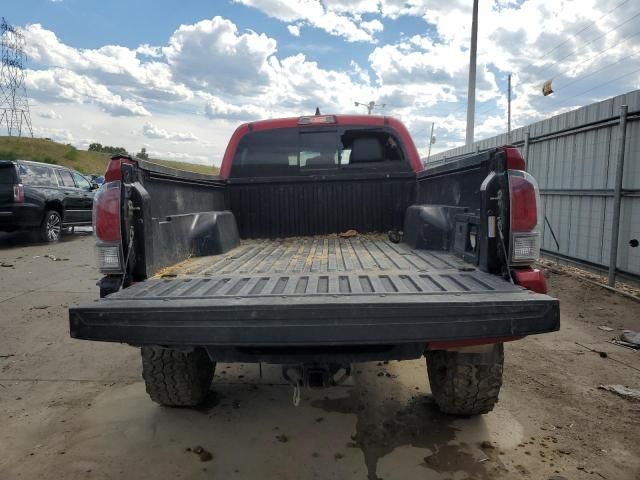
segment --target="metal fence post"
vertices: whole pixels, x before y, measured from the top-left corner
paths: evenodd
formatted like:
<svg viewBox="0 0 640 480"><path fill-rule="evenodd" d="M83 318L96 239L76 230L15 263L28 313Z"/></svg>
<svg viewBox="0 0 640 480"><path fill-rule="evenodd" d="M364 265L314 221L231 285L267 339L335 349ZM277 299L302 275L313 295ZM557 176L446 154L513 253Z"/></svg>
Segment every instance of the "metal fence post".
<svg viewBox="0 0 640 480"><path fill-rule="evenodd" d="M523 156L525 163L525 168L528 167L529 162L528 161L529 151L530 131L528 126L526 131L525 134L523 152Z"/></svg>
<svg viewBox="0 0 640 480"><path fill-rule="evenodd" d="M616 275L619 229L623 179L626 141L626 125L628 109L628 105L622 105L620 113L619 134L618 140L619 140L616 170L614 197L613 216L611 236L610 257L609 263L608 282L609 286L614 287Z"/></svg>

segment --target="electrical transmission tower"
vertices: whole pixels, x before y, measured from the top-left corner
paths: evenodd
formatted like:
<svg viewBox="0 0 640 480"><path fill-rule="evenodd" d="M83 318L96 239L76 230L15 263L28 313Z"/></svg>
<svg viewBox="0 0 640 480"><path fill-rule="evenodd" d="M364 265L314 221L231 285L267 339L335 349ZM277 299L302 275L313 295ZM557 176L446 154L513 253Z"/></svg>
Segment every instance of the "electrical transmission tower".
<svg viewBox="0 0 640 480"><path fill-rule="evenodd" d="M3 16L0 25L0 134L6 128L7 136L22 136L23 132L33 137L33 133L30 115L28 99L26 90L24 64L26 60L26 55L24 51L25 41L23 34L16 28L8 24Z"/></svg>

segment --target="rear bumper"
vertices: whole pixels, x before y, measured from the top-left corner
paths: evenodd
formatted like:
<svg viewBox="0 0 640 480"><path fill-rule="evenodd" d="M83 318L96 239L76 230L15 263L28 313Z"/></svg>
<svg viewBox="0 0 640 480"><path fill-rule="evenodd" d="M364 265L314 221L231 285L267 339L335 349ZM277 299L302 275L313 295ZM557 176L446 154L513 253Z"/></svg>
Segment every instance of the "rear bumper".
<svg viewBox="0 0 640 480"><path fill-rule="evenodd" d="M27 228L35 227L39 226L42 219L41 211L38 208L28 204L11 204L0 204L0 230L5 231L17 230Z"/></svg>
<svg viewBox="0 0 640 480"><path fill-rule="evenodd" d="M71 337L90 340L120 342L137 345L269 346L365 345L422 343L505 337L517 337L559 330L560 321L558 299L523 291L507 295L502 299L481 295L459 295L399 296L389 299L379 296L357 296L335 303L330 295L319 302L317 298L299 298L294 302L281 297L262 298L260 304L248 304L240 299L130 300L103 299L91 305L72 307L69 312Z"/></svg>

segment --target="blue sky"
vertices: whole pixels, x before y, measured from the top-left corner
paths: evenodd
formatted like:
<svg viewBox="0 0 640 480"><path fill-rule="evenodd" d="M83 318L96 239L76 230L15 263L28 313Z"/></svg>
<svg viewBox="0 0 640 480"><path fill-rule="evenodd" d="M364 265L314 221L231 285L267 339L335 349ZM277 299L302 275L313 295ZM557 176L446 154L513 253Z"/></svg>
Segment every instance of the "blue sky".
<svg viewBox="0 0 640 480"><path fill-rule="evenodd" d="M270 17L260 10L226 0L216 1L180 0L178 9L174 1L137 0L132 2L116 0L106 2L75 0L64 0L53 2L49 0L23 0L8 4L1 10L11 23L21 25L37 22L56 33L62 42L77 48L98 48L109 43L135 48L140 44L163 45L180 24L191 24L217 15L233 20L239 30L253 30L262 32L279 41L278 49L284 53L294 53L303 52L310 60L317 61L327 68L347 68L352 59L364 65L372 47L366 43L352 43L346 51L342 39L312 28L305 32L304 42L293 36L287 31L287 24ZM395 19L387 19L385 30L376 37L380 43L394 43L402 38L429 32L435 35L435 29L421 18L413 16L402 16ZM376 15L364 14L364 20L373 19Z"/></svg>
<svg viewBox="0 0 640 480"><path fill-rule="evenodd" d="M375 100L388 106L380 112L403 119L424 153L431 121L435 122L438 140L433 151L445 150L461 143L464 137L471 0L438 1L434 0L290 0L152 1L24 0L3 4L0 12L9 22L24 29L30 61L27 76L35 134L82 146L95 142L124 146L133 152L143 146L158 157L218 164L230 133L240 122L264 117L306 114L318 105L325 112L350 113L358 111L352 102ZM482 0L480 4L476 139L503 132L506 126L506 75L514 72L513 124L518 127L558 112L640 87L637 42L629 38L638 22L623 23L640 11L635 0L561 0L552 4L544 0ZM552 98L540 95L540 85L550 77L559 88Z"/></svg>

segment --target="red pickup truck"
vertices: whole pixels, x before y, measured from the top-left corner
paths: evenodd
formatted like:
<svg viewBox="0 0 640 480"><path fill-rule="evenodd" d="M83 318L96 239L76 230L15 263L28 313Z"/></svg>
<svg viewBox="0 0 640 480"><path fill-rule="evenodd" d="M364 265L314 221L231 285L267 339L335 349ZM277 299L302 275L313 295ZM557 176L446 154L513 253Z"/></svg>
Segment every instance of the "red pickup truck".
<svg viewBox="0 0 640 480"><path fill-rule="evenodd" d="M409 133L401 122L390 117L318 115L253 122L241 125L229 140L219 176L181 172L131 157L113 157L95 199L94 216L99 268L106 275L100 282L100 301L70 308L70 331L72 338L126 343L141 348L143 375L151 399L165 406L195 406L202 402L211 384L216 362L268 362L282 365L283 376L296 388L329 386L349 374L353 362L426 358L432 393L442 411L463 416L489 412L497 401L502 381L504 342L559 329L559 302L546 295L545 279L533 265L539 254L541 232L538 189L517 149L507 146L461 157L425 170Z"/></svg>

